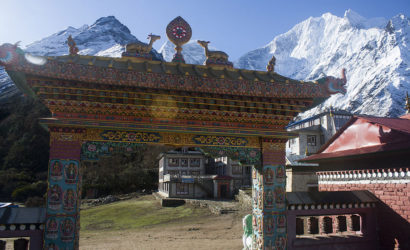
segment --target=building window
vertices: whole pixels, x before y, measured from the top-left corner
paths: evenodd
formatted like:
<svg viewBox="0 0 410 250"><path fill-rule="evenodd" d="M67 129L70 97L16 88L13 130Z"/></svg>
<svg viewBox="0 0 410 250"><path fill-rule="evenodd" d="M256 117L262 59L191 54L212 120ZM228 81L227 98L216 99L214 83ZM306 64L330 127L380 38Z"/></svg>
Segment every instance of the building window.
<svg viewBox="0 0 410 250"><path fill-rule="evenodd" d="M179 166L179 159L177 158L169 158L168 163L169 166Z"/></svg>
<svg viewBox="0 0 410 250"><path fill-rule="evenodd" d="M190 171L190 174L193 175L200 175L200 171Z"/></svg>
<svg viewBox="0 0 410 250"><path fill-rule="evenodd" d="M304 222L303 218L296 218L296 235L303 235L304 233Z"/></svg>
<svg viewBox="0 0 410 250"><path fill-rule="evenodd" d="M242 167L239 165L232 165L232 174L238 174L236 175L242 174Z"/></svg>
<svg viewBox="0 0 410 250"><path fill-rule="evenodd" d="M354 231L361 231L360 224L361 224L360 220L360 216L358 215L351 215L351 230Z"/></svg>
<svg viewBox="0 0 410 250"><path fill-rule="evenodd" d="M190 161L190 166L193 167L199 167L200 165L200 158L191 158Z"/></svg>
<svg viewBox="0 0 410 250"><path fill-rule="evenodd" d="M318 234L319 232L319 226L318 219L315 217L310 217L309 220L309 227L308 227L310 235L311 234Z"/></svg>
<svg viewBox="0 0 410 250"><path fill-rule="evenodd" d="M188 159L186 158L182 158L181 161L181 166L183 167L187 167L188 165Z"/></svg>
<svg viewBox="0 0 410 250"><path fill-rule="evenodd" d="M307 135L307 145L314 146L316 146L316 135Z"/></svg>
<svg viewBox="0 0 410 250"><path fill-rule="evenodd" d="M186 194L190 193L188 191L188 183L176 183L176 193L179 194Z"/></svg>
<svg viewBox="0 0 410 250"><path fill-rule="evenodd" d="M338 223L338 230L339 232L343 232L347 231L347 224L346 217L344 216L339 216L337 217Z"/></svg>
<svg viewBox="0 0 410 250"><path fill-rule="evenodd" d="M171 170L167 172L171 175L178 175L179 173L179 171L176 171L172 170L171 172Z"/></svg>
<svg viewBox="0 0 410 250"><path fill-rule="evenodd" d="M331 217L327 217L327 216L323 218L323 231L327 234L333 233L333 222Z"/></svg>

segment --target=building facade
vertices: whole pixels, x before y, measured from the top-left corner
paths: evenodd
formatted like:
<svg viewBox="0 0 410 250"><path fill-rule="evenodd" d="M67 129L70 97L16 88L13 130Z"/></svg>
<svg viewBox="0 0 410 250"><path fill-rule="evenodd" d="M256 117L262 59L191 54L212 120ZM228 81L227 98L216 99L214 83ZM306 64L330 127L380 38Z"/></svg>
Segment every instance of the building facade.
<svg viewBox="0 0 410 250"><path fill-rule="evenodd" d="M193 149L183 148L182 149L170 151L161 155L159 162L159 193L165 197L172 198L232 198L234 194L242 187L251 187L251 174L252 166L243 166L237 161L232 160L227 157L222 157L214 159L206 157L201 151Z"/></svg>
<svg viewBox="0 0 410 250"><path fill-rule="evenodd" d="M201 152L193 149L183 148L182 149L169 151L161 155L159 162L159 191L164 197L174 198L178 197L183 198L203 198L208 197L209 190L212 190L212 186L207 182L211 182L213 176L205 176L205 166L206 156Z"/></svg>
<svg viewBox="0 0 410 250"><path fill-rule="evenodd" d="M286 156L286 165L287 183L286 190L287 192L298 191L317 191L318 184L318 180L313 167L318 165L314 163L301 163L297 161L315 153L352 117L350 113L341 110L337 111L330 109L330 110L302 120L291 123L286 127L289 132L293 132L298 134L298 136L287 141L286 146L287 151Z"/></svg>

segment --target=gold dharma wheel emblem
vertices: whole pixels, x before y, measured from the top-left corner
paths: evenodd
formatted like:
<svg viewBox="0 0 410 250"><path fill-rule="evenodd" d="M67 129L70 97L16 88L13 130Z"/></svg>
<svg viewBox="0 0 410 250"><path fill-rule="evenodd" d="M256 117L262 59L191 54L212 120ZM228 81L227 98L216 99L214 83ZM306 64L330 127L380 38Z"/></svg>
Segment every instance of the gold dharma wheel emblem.
<svg viewBox="0 0 410 250"><path fill-rule="evenodd" d="M166 29L166 33L170 41L176 45L176 49L175 47L176 53L172 61L175 62L185 63L181 51L182 53L182 45L186 43L191 39L192 35L192 30L190 26L182 17L178 16L173 20L169 23Z"/></svg>

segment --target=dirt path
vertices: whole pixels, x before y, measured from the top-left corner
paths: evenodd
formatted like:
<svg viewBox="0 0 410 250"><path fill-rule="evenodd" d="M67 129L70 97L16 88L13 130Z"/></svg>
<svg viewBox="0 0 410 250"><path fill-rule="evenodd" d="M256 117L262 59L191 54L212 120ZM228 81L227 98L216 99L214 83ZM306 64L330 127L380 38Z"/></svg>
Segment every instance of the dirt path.
<svg viewBox="0 0 410 250"><path fill-rule="evenodd" d="M98 249L128 250L131 249L192 249L242 249L242 218L236 214L229 214L219 216L211 215L192 221L186 220L174 222L170 224L162 224L133 230L125 231L90 232L82 233L80 241L81 249L91 250Z"/></svg>

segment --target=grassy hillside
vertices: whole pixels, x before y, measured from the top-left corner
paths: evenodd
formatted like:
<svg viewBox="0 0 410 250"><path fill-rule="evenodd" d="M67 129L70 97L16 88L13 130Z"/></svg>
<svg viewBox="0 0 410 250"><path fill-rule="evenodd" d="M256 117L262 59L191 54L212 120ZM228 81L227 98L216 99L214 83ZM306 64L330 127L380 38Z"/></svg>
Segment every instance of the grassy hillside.
<svg viewBox="0 0 410 250"><path fill-rule="evenodd" d="M113 203L89 208L82 210L80 219L81 223L81 232L89 232L101 230L114 230L135 229L165 223L175 222L188 219L193 219L208 215L209 215L209 210L205 208L195 208L187 206L172 207L161 207L160 203L150 195L132 199Z"/></svg>
<svg viewBox="0 0 410 250"><path fill-rule="evenodd" d="M188 205L172 208L162 208L157 200L150 195L89 208L81 210L80 249L85 250L107 250L152 249L205 250L214 249L229 250L242 249L242 220L243 214L233 214L217 215L211 214L207 208L194 208Z"/></svg>

